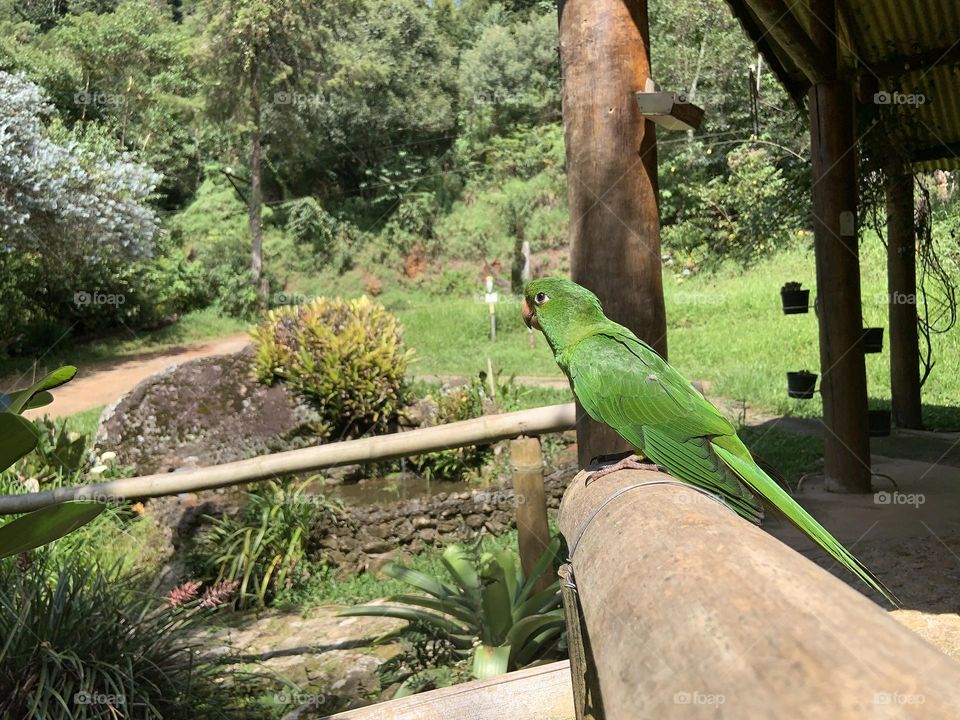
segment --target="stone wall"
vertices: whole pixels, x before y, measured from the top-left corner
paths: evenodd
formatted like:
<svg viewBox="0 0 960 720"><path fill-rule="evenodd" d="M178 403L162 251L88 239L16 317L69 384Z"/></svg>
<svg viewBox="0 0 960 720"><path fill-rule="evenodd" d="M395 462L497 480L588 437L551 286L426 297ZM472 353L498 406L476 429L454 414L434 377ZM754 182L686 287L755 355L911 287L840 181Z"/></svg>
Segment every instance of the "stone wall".
<svg viewBox="0 0 960 720"><path fill-rule="evenodd" d="M498 535L514 527L516 503L512 487L508 486L458 493L439 493L427 498L380 506L349 507L345 516L336 518L329 516L315 529L316 552L345 573L360 571L377 572L386 564L418 552L429 546L466 541L485 533ZM576 471L574 464L567 464L555 470L544 478L548 509L555 511L559 506L563 493Z"/></svg>

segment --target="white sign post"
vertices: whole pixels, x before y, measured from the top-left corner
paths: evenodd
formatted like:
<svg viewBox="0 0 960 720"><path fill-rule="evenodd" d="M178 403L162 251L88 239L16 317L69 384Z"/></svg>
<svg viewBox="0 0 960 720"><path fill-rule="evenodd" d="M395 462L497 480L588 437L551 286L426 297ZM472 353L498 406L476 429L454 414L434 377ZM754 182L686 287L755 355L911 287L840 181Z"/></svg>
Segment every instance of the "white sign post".
<svg viewBox="0 0 960 720"><path fill-rule="evenodd" d="M485 300L488 306L490 319L490 334L491 340L496 340L496 304L498 301L498 294L494 292L493 277L488 275L486 278L486 291Z"/></svg>

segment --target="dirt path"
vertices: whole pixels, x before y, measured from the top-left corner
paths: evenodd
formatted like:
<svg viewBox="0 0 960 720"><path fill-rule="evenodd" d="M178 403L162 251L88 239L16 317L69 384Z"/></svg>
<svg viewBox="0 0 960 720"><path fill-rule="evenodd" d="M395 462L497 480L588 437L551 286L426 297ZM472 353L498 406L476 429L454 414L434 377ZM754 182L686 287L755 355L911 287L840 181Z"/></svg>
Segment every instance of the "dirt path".
<svg viewBox="0 0 960 720"><path fill-rule="evenodd" d="M246 333L222 338L198 345L180 346L138 356L81 367L72 381L54 392L54 402L46 407L24 413L28 417L44 416L63 417L114 402L140 382L170 366L194 359L237 352L251 342ZM0 382L0 387L6 388L15 385L15 378L7 378Z"/></svg>

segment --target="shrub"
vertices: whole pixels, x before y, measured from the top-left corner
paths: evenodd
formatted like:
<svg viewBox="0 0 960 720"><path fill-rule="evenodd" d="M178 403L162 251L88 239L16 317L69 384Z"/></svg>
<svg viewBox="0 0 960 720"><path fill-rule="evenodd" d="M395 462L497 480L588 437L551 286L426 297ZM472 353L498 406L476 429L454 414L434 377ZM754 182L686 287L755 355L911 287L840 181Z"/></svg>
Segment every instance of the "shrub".
<svg viewBox="0 0 960 720"><path fill-rule="evenodd" d="M473 445L434 452L412 458L415 468L430 479L437 478L446 480L459 481L471 472L479 469L485 465L492 455L491 445ZM447 389L437 395L436 399L437 411L434 419L436 424L444 424L466 420L484 415L486 397L483 379L477 375L469 383Z"/></svg>
<svg viewBox="0 0 960 720"><path fill-rule="evenodd" d="M355 300L317 299L305 305L282 307L269 312L265 321L252 331L256 351L255 374L259 380L268 384L280 379L317 406L328 433L340 438L381 430L395 417L405 398L404 376L412 353L404 349L399 321L380 304L363 297Z"/></svg>
<svg viewBox="0 0 960 720"><path fill-rule="evenodd" d="M534 593L535 584L544 572L551 572L560 555L560 541L555 537L529 576L525 578L515 556L508 552L482 553L475 547L451 545L444 550L442 560L448 577L435 577L398 565L386 566L384 573L409 585L418 594L400 594L387 599L395 604L358 606L342 611L340 615L393 617L410 621L407 632L418 634L426 633L443 647L434 649L433 656L443 661L472 660L472 674L478 678L490 677L551 659L562 659L565 649L565 624L557 579L545 589Z"/></svg>
<svg viewBox="0 0 960 720"><path fill-rule="evenodd" d="M194 602L179 607L141 593L142 578L125 576L118 568L105 570L73 560L50 564L41 560L22 570L9 560L0 565L0 635L5 639L0 654L0 716L39 720L53 717L79 719L113 717L165 718L206 716L216 705L208 702L216 691L210 666L198 665L188 633L209 615Z"/></svg>
<svg viewBox="0 0 960 720"><path fill-rule="evenodd" d="M203 580L234 582L238 584L237 609L243 609L254 606L265 607L280 590L292 590L310 575L307 550L312 528L322 514L336 511L322 496L304 494L304 485L292 491L271 480L258 486L248 496L249 501L239 518L210 518L214 524L203 533L191 552L190 564Z"/></svg>

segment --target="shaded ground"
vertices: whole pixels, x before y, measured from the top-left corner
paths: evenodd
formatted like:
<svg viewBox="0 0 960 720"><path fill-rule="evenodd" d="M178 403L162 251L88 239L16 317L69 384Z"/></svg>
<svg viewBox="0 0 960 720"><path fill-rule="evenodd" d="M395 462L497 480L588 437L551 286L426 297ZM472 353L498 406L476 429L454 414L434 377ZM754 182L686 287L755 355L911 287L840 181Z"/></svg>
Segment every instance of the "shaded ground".
<svg viewBox="0 0 960 720"><path fill-rule="evenodd" d="M404 625L403 621L373 617L336 617L340 607L323 606L312 608L305 614L277 611L218 616L227 620L224 625L207 627L196 633L196 640L203 644L205 655L216 656L222 662L241 670L250 663L256 663L256 672L262 676L282 677L297 684L301 690L297 691L278 681L264 699L268 705L299 705L310 714L341 708L359 699L377 697L382 690L377 673L379 665L401 652L397 642L378 644L374 640Z"/></svg>

